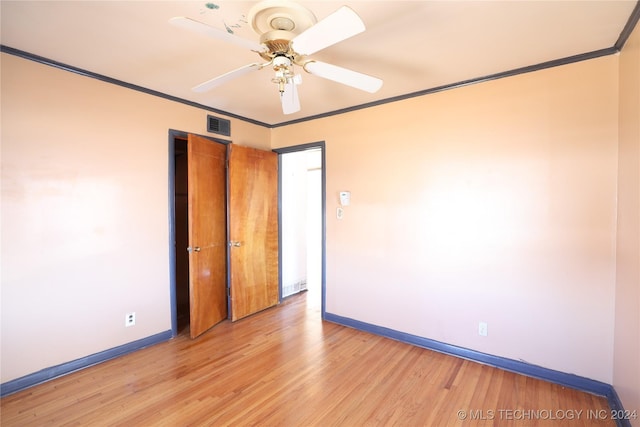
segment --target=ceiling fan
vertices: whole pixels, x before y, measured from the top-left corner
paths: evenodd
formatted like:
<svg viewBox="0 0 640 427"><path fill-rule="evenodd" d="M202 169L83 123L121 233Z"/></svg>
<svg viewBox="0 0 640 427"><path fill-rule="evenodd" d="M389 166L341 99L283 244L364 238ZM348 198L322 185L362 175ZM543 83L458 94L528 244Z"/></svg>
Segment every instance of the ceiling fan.
<svg viewBox="0 0 640 427"><path fill-rule="evenodd" d="M252 7L248 17L254 31L261 36L259 43L241 38L227 31L218 29L186 17L173 17L169 22L174 25L216 39L232 43L255 52L266 62L249 64L202 83L191 89L196 92L206 92L222 84L251 72L271 67L276 74L271 81L277 85L284 114L291 114L300 110L300 103L296 86L301 83L301 75L295 73L294 66L298 66L308 73L365 91L373 93L380 89L383 82L378 78L309 58L313 54L364 31L366 26L354 10L347 6L343 6L319 22L311 11L298 3L286 0L264 0Z"/></svg>

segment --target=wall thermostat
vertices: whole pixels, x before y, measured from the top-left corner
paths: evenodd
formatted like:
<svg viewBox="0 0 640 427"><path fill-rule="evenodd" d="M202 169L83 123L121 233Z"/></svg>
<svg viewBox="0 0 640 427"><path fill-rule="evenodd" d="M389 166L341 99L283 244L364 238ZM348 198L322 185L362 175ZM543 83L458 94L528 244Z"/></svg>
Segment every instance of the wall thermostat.
<svg viewBox="0 0 640 427"><path fill-rule="evenodd" d="M348 206L350 203L350 197L351 195L349 191L341 191L339 194L340 200L340 204L343 206Z"/></svg>

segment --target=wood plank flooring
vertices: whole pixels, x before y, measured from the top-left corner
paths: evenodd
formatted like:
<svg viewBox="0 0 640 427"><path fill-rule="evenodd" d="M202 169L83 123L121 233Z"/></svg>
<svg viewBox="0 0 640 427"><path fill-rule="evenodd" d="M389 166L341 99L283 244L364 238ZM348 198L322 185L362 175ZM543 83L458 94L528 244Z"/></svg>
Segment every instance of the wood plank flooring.
<svg viewBox="0 0 640 427"><path fill-rule="evenodd" d="M612 426L606 399L552 384L322 321L317 304L307 300L311 293L290 297L285 303L235 323L224 322L193 341L185 331L174 339L28 389L0 399L0 419L2 426L86 425L97 426L246 426L349 426L372 425L425 426Z"/></svg>

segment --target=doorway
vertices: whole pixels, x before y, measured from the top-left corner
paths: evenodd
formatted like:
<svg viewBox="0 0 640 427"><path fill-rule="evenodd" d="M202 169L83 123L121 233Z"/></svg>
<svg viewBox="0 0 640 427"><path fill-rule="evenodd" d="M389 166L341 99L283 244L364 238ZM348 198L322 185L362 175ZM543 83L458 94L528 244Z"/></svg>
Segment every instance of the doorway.
<svg viewBox="0 0 640 427"><path fill-rule="evenodd" d="M280 209L281 287L281 299L303 292L307 292L307 305L320 311L324 316L324 257L325 203L324 142L320 142L274 150L279 154L280 186Z"/></svg>
<svg viewBox="0 0 640 427"><path fill-rule="evenodd" d="M174 186L175 232L175 290L177 326L177 332L179 333L189 326L190 309L189 302L189 258L187 250L177 250L177 248L184 248L188 247L188 172L187 149L187 139L180 137L174 137L174 167L175 175Z"/></svg>
<svg viewBox="0 0 640 427"><path fill-rule="evenodd" d="M171 302L172 330L174 336L187 330L191 338L195 338L227 318L234 321L279 304L278 177L278 156L275 152L234 145L227 141L176 131L169 131L169 218Z"/></svg>
<svg viewBox="0 0 640 427"><path fill-rule="evenodd" d="M229 142L175 131L170 131L170 142L170 194L171 198L170 237L173 242L171 255L172 267L172 328L174 335L186 331L193 339L227 317L227 239L226 172L227 146Z"/></svg>

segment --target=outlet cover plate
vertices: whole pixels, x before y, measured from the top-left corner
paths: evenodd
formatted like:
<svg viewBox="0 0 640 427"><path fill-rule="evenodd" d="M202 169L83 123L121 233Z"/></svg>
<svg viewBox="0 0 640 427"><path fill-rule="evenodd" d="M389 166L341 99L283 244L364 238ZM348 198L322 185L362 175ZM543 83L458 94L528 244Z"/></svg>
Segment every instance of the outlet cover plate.
<svg viewBox="0 0 640 427"><path fill-rule="evenodd" d="M135 314L135 312L130 312L132 313L127 313L125 317L125 326L127 327L134 326L136 321Z"/></svg>
<svg viewBox="0 0 640 427"><path fill-rule="evenodd" d="M478 329L478 334L481 336L487 336L488 334L488 326L486 322L479 322Z"/></svg>

